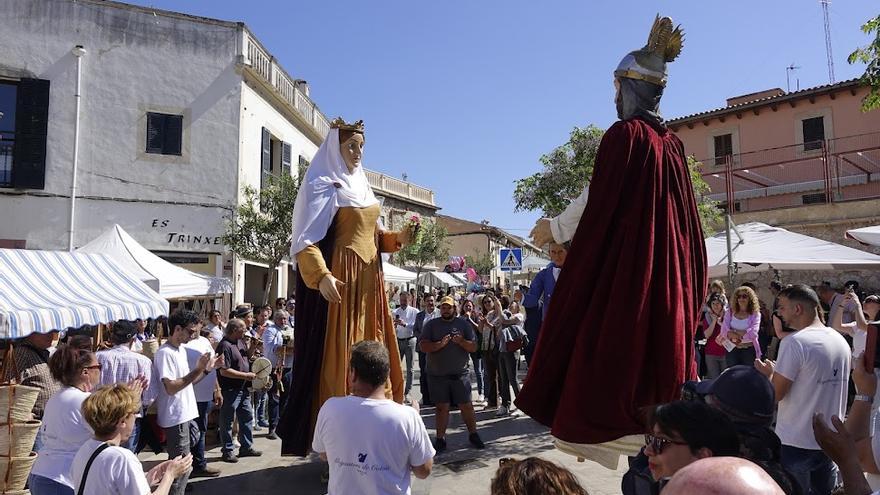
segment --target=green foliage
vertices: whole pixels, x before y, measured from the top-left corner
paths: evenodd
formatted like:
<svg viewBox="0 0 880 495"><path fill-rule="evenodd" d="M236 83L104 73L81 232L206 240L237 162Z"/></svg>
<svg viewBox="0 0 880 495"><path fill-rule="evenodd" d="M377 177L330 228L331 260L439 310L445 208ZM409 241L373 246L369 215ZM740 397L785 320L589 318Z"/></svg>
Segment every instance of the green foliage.
<svg viewBox="0 0 880 495"><path fill-rule="evenodd" d="M417 275L421 273L424 267L434 262L443 265L448 261L449 253L449 243L447 239L448 232L444 226L435 221L422 219L422 223L413 241L394 254L396 262L416 268Z"/></svg>
<svg viewBox="0 0 880 495"><path fill-rule="evenodd" d="M723 217L722 212L718 206L718 202L712 200L708 197L711 192L710 186L703 178L701 172L703 164L695 159L693 156L687 156L687 162L691 180L697 202L697 208L703 231L704 236L708 237L715 233L720 226Z"/></svg>
<svg viewBox="0 0 880 495"><path fill-rule="evenodd" d="M227 220L222 240L229 250L238 256L248 260L266 264L272 268L271 274L289 252L292 234L292 217L298 189L295 179L288 175L270 177L267 187L259 190L251 186L246 186L243 191L243 201L232 218ZM266 305L274 276L269 276L267 282L262 303Z"/></svg>
<svg viewBox="0 0 880 495"><path fill-rule="evenodd" d="M592 124L583 128L575 127L572 131L568 142L540 158L544 168L541 172L515 181L514 199L516 203L515 211L527 211L540 210L546 218L559 215L576 197L580 195L591 179L596 156L604 131ZM698 202L698 211L705 235L712 235L720 223L722 216L716 202L709 199L710 189L700 173L702 164L689 157L688 164L696 198Z"/></svg>
<svg viewBox="0 0 880 495"><path fill-rule="evenodd" d="M866 112L873 109L880 108L880 14L878 16L867 21L861 28L864 33L869 35L873 34L874 38L872 42L864 47L858 48L849 55L848 60L849 64L863 63L867 65L865 72L861 79L862 83L869 85L871 89L862 102L862 111Z"/></svg>
<svg viewBox="0 0 880 495"><path fill-rule="evenodd" d="M541 210L545 216L552 217L561 213L569 203L582 193L592 175L595 158L604 131L592 124L583 128L575 127L571 132L569 141L539 158L544 168L541 172L515 181L514 199L516 203L514 211L524 211Z"/></svg>
<svg viewBox="0 0 880 495"><path fill-rule="evenodd" d="M492 269L496 268L496 261L491 253L487 252L480 255L471 255L465 256L467 266L474 269L478 275L484 276L488 276Z"/></svg>

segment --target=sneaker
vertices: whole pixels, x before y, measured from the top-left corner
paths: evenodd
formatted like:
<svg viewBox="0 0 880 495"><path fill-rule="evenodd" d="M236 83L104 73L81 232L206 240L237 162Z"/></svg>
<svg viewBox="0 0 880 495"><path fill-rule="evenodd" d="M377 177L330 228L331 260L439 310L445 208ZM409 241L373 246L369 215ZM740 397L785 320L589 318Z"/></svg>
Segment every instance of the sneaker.
<svg viewBox="0 0 880 495"><path fill-rule="evenodd" d="M480 394L481 395L478 395L476 402L481 404L486 402L485 399L484 395Z"/></svg>
<svg viewBox="0 0 880 495"><path fill-rule="evenodd" d="M258 426L264 428L269 428L270 424L266 421L262 420L258 422Z"/></svg>
<svg viewBox="0 0 880 495"><path fill-rule="evenodd" d="M496 409L498 408L497 404L488 404L484 406L482 410L484 411Z"/></svg>
<svg viewBox="0 0 880 495"><path fill-rule="evenodd" d="M502 417L507 416L509 415L509 411L507 407L505 406L500 406L496 412L495 415L497 417Z"/></svg>
<svg viewBox="0 0 880 495"><path fill-rule="evenodd" d="M439 454L441 452L445 450L447 445L445 439L443 438L436 438L434 444L435 451Z"/></svg>
<svg viewBox="0 0 880 495"><path fill-rule="evenodd" d="M258 457L262 456L262 452L257 450L251 449L246 450L240 449L238 455L240 457Z"/></svg>
<svg viewBox="0 0 880 495"><path fill-rule="evenodd" d="M203 468L194 468L190 474L189 478L210 478L217 477L221 474L221 470L207 466Z"/></svg>
<svg viewBox="0 0 880 495"><path fill-rule="evenodd" d="M482 449L485 448L485 445L476 431L475 433L470 433L469 437L469 441L471 445L478 449Z"/></svg>
<svg viewBox="0 0 880 495"><path fill-rule="evenodd" d="M239 460L237 456L232 452L223 452L222 456L222 460L223 462L232 463L237 463Z"/></svg>
<svg viewBox="0 0 880 495"><path fill-rule="evenodd" d="M263 428L258 424L256 424L252 427L252 431L257 432L262 431Z"/></svg>
<svg viewBox="0 0 880 495"><path fill-rule="evenodd" d="M275 432L274 429L270 429L266 437L266 438L270 440L274 440L278 439L278 437Z"/></svg>

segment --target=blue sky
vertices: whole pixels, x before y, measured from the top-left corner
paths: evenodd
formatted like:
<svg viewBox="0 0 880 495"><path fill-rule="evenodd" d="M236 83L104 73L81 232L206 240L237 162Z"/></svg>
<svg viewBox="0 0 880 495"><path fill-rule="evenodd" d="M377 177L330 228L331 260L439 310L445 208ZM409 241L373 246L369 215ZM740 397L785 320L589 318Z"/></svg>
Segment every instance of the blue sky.
<svg viewBox="0 0 880 495"><path fill-rule="evenodd" d="M683 53L669 68L669 83L660 109L667 119L725 105L725 98L776 87L786 88L786 66L799 65L791 84L804 88L828 83L822 12L819 0L727 1L685 0L645 1L552 0L541 2L518 0L443 0L305 1L155 0L132 3L209 17L245 22L292 76L310 81L311 95L326 115L366 120L367 134L364 162L367 167L397 177L406 172L410 181L433 189L442 213L477 221L485 219L518 235L526 235L538 216L537 212L513 213L513 180L540 171L539 157L566 141L571 128L592 123L604 128L616 121L611 74L622 56L644 44L656 13L670 16L687 31ZM870 41L859 29L863 21L880 13L877 3L865 0L838 0L830 5L836 80L860 76L864 67L847 65L846 57L854 48Z"/></svg>

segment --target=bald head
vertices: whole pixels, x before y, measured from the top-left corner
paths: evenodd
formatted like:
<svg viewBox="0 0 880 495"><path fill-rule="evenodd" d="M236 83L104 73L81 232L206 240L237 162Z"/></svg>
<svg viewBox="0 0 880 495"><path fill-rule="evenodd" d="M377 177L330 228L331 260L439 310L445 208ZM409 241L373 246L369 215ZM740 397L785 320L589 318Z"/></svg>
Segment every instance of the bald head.
<svg viewBox="0 0 880 495"><path fill-rule="evenodd" d="M698 493L705 495L784 495L783 491L771 477L759 466L747 460L733 457L710 457L696 461L681 469L675 474L663 490L663 495L686 495Z"/></svg>

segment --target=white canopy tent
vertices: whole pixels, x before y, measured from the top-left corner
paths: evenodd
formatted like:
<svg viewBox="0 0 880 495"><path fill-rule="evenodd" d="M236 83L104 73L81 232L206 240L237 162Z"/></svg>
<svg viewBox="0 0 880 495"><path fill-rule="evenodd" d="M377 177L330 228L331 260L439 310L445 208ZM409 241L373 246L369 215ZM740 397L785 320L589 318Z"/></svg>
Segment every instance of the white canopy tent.
<svg viewBox="0 0 880 495"><path fill-rule="evenodd" d="M438 271L431 272L422 273L415 281L420 285L432 287L454 287L463 286L464 284L459 281L449 273Z"/></svg>
<svg viewBox="0 0 880 495"><path fill-rule="evenodd" d="M540 257L532 255L524 258L522 262L522 266L523 270L528 271L539 271L546 267L550 262L550 260Z"/></svg>
<svg viewBox="0 0 880 495"><path fill-rule="evenodd" d="M416 273L398 267L386 261L383 261L383 273L385 282L404 283L413 282L416 278Z"/></svg>
<svg viewBox="0 0 880 495"><path fill-rule="evenodd" d="M77 253L91 253L107 255L125 269L154 290L164 299L172 299L191 298L203 296L216 296L232 292L231 282L225 278L202 275L177 266L164 260L143 247L118 225L114 224L111 228L81 248L77 249Z"/></svg>
<svg viewBox="0 0 880 495"><path fill-rule="evenodd" d="M59 251L0 249L0 338L20 338L35 333L44 333L89 325L98 325L121 319L153 318L168 314L169 303L108 256L97 254L72 253Z"/></svg>
<svg viewBox="0 0 880 495"><path fill-rule="evenodd" d="M856 240L863 244L874 246L880 246L880 225L872 226L856 229L847 230L845 237Z"/></svg>
<svg viewBox="0 0 880 495"><path fill-rule="evenodd" d="M743 273L772 270L837 270L880 269L880 256L865 252L827 241L796 233L780 228L757 222L740 225L736 228L739 235L731 229L730 233L733 258L737 273ZM721 232L705 240L709 277L718 277L726 275L728 264L727 241L725 232Z"/></svg>

